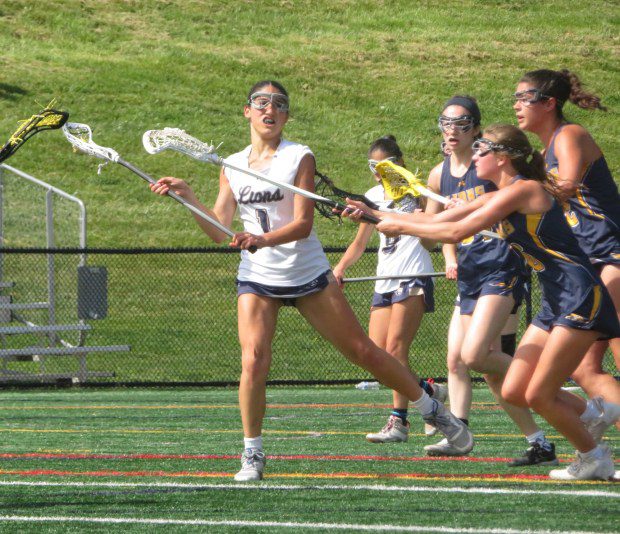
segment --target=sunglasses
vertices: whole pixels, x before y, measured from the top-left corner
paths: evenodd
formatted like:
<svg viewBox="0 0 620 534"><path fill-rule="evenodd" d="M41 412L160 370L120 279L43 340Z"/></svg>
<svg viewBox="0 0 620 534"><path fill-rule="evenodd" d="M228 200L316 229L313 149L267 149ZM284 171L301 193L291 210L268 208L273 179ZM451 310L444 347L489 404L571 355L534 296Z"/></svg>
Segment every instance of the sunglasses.
<svg viewBox="0 0 620 534"><path fill-rule="evenodd" d="M513 94L513 98L515 103L519 103L523 105L529 106L552 97L543 93L537 89L527 89L529 90L520 91Z"/></svg>
<svg viewBox="0 0 620 534"><path fill-rule="evenodd" d="M438 119L438 127L444 134L451 130L465 133L471 130L475 125L474 117L470 115L463 115L456 117L448 117L441 114Z"/></svg>
<svg viewBox="0 0 620 534"><path fill-rule="evenodd" d="M252 108L260 110L266 109L270 103L277 111L286 112L289 110L289 100L287 96L281 93L257 92L252 94L248 100L247 104L251 106Z"/></svg>
<svg viewBox="0 0 620 534"><path fill-rule="evenodd" d="M478 138L472 145L473 152L478 155L479 158L485 156L491 152L504 152L511 156L520 157L525 155L522 151L502 144L496 143L486 138Z"/></svg>
<svg viewBox="0 0 620 534"><path fill-rule="evenodd" d="M373 174L377 174L376 167L377 164L383 161L389 161L393 163L397 163L399 158L395 157L389 157L382 160L380 160L368 159L368 165L370 170Z"/></svg>

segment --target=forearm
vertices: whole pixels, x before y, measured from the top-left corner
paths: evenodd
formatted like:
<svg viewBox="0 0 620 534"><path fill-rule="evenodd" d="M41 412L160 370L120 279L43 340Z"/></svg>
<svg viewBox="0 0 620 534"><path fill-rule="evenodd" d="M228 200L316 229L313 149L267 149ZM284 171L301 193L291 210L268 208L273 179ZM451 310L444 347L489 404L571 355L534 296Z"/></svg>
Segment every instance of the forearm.
<svg viewBox="0 0 620 534"><path fill-rule="evenodd" d="M263 246L267 246L271 247L295 241L309 237L312 227L312 223L304 219L297 219L277 230L265 233L261 237L263 242Z"/></svg>

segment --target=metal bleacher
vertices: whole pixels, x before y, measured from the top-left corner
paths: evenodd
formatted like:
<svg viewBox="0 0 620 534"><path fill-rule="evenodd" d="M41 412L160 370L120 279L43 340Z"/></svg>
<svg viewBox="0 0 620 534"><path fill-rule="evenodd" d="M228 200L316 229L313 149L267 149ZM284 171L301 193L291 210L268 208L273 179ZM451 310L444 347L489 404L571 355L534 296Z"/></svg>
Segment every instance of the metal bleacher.
<svg viewBox="0 0 620 534"><path fill-rule="evenodd" d="M86 243L86 211L82 200L4 163L0 167L0 384L19 383L49 383L68 381L72 383L83 383L95 378L114 377L114 372L88 369L88 356L93 353L130 351L129 345L86 345L87 335L94 327L87 321L105 318L107 311L107 273L104 267L87 266ZM79 252L67 258L77 264L70 266L71 286L76 291L69 297L74 300L71 313L62 313L71 320L59 321L58 314L56 259L56 225L62 221L55 221L55 203L60 200L76 214L77 229L72 228L73 238L77 237ZM24 261L24 255L8 253L9 244L29 243L32 237L41 240L43 252L28 256L29 262ZM15 216L18 223L6 224L13 210L21 209L28 214L37 214L42 224L34 229L20 222L27 217L21 213ZM24 299L24 295L34 294L35 285L41 298L33 300ZM28 188L17 200L6 192L19 192L21 188ZM58 358L74 359L71 365L59 364ZM36 269L28 269L32 262L36 262ZM5 266L8 259L12 260L10 269ZM39 206L38 198L45 206ZM17 238L12 234L21 233Z"/></svg>

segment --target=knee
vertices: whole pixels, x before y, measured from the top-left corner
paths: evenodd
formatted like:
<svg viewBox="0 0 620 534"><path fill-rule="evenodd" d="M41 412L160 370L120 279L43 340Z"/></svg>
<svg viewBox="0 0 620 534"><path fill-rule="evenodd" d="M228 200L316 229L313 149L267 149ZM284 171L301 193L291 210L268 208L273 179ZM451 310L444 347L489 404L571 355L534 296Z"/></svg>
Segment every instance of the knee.
<svg viewBox="0 0 620 534"><path fill-rule="evenodd" d="M525 395L525 391L520 387L511 385L505 381L504 382L501 389L501 397L507 402L512 405L520 407L527 407L528 405Z"/></svg>
<svg viewBox="0 0 620 534"><path fill-rule="evenodd" d="M269 350L258 348L260 347L245 347L242 352L242 373L249 377L258 378L265 377L268 373L271 361L271 354Z"/></svg>
<svg viewBox="0 0 620 534"><path fill-rule="evenodd" d="M393 357L389 354L381 350L378 346L371 342L360 341L350 348L350 351L345 356L353 363L363 368L371 371L379 366L386 356Z"/></svg>
<svg viewBox="0 0 620 534"><path fill-rule="evenodd" d="M542 414L548 412L553 406L555 395L550 395L546 392L538 389L534 390L529 387L525 394L525 399L528 407L529 407L537 413Z"/></svg>
<svg viewBox="0 0 620 534"><path fill-rule="evenodd" d="M462 351L461 356L462 360L466 366L475 371L480 372L484 372L484 364L489 351L488 352L488 348L484 349L475 346Z"/></svg>
<svg viewBox="0 0 620 534"><path fill-rule="evenodd" d="M457 355L448 355L447 362L447 368L449 373L460 376L468 373L469 367L461 360L460 353Z"/></svg>
<svg viewBox="0 0 620 534"><path fill-rule="evenodd" d="M404 359L408 360L408 347L405 347L405 344L401 340L395 339L393 340L389 339L386 345L385 351L400 361Z"/></svg>

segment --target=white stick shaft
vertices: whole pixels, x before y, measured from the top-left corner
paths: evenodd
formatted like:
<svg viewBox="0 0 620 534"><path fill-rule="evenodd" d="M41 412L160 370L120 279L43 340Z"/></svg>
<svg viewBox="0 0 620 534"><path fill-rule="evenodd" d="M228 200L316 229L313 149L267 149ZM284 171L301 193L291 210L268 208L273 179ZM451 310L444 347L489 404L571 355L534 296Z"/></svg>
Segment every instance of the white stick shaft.
<svg viewBox="0 0 620 534"><path fill-rule="evenodd" d="M222 232L230 237L234 237L234 233L230 229L223 225L221 223L187 201L182 197L172 191L168 191L167 195L175 200L204 220L208 222ZM152 177L140 169L120 158L116 162L130 170L151 184L155 184L157 182Z"/></svg>
<svg viewBox="0 0 620 534"><path fill-rule="evenodd" d="M235 166L223 160L220 156L216 163L222 166L247 174L263 181L265 181L275 186L284 188L303 196L314 200L324 202L326 201L331 204L335 203L326 198L306 190L290 184L281 182L270 178L263 174L249 169Z"/></svg>
<svg viewBox="0 0 620 534"><path fill-rule="evenodd" d="M434 192L426 187L422 185L417 185L416 188L422 195L433 200L437 201L443 205L447 204L449 200L447 198L440 195Z"/></svg>
<svg viewBox="0 0 620 534"><path fill-rule="evenodd" d="M428 277L438 277L445 276L446 272L435 272L433 273L405 274L392 275L378 276L358 277L348 278L343 278L342 282L352 282L375 281L379 280L402 279L408 279Z"/></svg>

